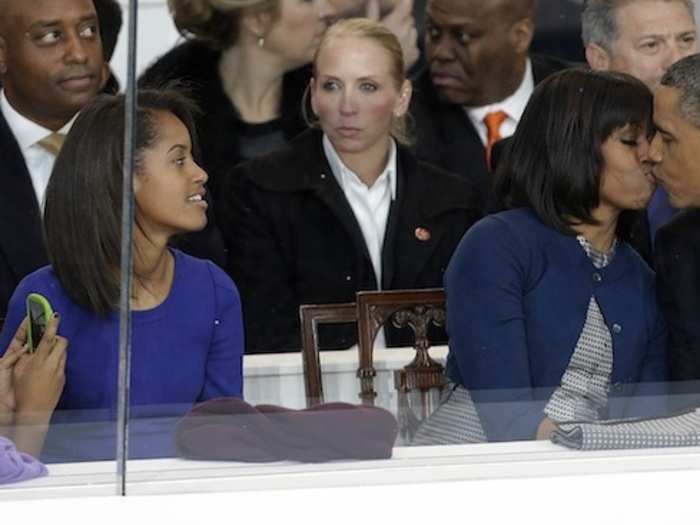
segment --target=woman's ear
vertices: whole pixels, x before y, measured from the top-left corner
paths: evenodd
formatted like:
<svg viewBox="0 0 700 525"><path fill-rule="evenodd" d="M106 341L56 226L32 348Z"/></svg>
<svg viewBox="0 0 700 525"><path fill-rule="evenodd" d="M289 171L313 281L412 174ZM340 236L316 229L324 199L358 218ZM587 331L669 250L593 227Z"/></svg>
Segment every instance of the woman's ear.
<svg viewBox="0 0 700 525"><path fill-rule="evenodd" d="M399 92L399 97L396 104L394 114L397 117L401 117L407 112L409 108L412 95L412 85L411 80L405 79L403 83Z"/></svg>
<svg viewBox="0 0 700 525"><path fill-rule="evenodd" d="M241 28L259 43L264 40L274 24L275 16L272 10L267 10L252 9L244 12L241 18Z"/></svg>
<svg viewBox="0 0 700 525"><path fill-rule="evenodd" d="M134 173L133 182L133 186L134 198L136 199L137 194L139 193L142 186L141 176L139 175L139 171L137 168Z"/></svg>

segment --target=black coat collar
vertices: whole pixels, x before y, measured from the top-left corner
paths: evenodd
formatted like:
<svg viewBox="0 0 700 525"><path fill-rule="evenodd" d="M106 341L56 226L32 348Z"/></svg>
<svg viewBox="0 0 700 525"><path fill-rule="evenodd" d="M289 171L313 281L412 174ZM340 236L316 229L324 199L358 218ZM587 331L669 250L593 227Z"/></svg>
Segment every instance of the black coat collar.
<svg viewBox="0 0 700 525"><path fill-rule="evenodd" d="M334 197L344 198L342 191L337 183L324 153L322 143L323 132L315 129L310 129L301 134L279 151L252 161L248 171L254 184L267 191L288 192L319 191L324 194L333 193ZM415 204L415 208L425 217L433 217L451 209L478 209L476 189L434 167L417 160L411 151L403 145L397 145L397 199L406 191L421 197ZM337 191L329 189L333 186ZM256 164L261 168L257 171Z"/></svg>
<svg viewBox="0 0 700 525"><path fill-rule="evenodd" d="M410 151L401 145L397 147L397 195L391 207L383 249L382 288L391 288L395 274L396 254L412 255L401 260L402 281L413 282L433 253L444 233L444 229L439 227L437 218L444 213L457 210L477 214L477 191L469 186L466 182L426 164L418 162ZM350 205L335 178L323 151L322 134L319 130L308 130L293 140L282 150L249 162L247 171L250 182L264 191L290 194L312 192L336 217L350 236L358 251L369 261L369 257L362 233ZM430 232L430 240L419 240L418 228Z"/></svg>

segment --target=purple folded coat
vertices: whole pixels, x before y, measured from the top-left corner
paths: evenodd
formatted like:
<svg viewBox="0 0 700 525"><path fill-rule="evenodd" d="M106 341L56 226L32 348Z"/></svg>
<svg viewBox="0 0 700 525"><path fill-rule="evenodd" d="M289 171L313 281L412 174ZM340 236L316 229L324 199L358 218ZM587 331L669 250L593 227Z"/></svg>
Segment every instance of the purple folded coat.
<svg viewBox="0 0 700 525"><path fill-rule="evenodd" d="M382 459L391 457L393 447L398 431L397 421L391 413L381 408L340 403L329 403L302 410L294 410L272 405L253 406L237 398L219 398L196 405L178 423L175 433L175 442L178 455L189 459L210 460L226 460L248 462L266 462L287 460L306 462L319 462L344 459Z"/></svg>
<svg viewBox="0 0 700 525"><path fill-rule="evenodd" d="M13 442L6 438L0 436L0 484L14 483L40 477L45 475L49 472L44 465L30 455L17 450Z"/></svg>

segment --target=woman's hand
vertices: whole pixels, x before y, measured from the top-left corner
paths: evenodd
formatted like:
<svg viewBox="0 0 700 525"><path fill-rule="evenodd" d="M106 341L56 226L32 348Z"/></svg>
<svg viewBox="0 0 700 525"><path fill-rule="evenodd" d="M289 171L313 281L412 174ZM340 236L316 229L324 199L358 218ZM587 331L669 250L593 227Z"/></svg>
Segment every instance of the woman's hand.
<svg viewBox="0 0 700 525"><path fill-rule="evenodd" d="M36 457L40 456L51 416L58 402L64 386L67 340L56 333L59 323L58 313L53 315L35 352L22 354L14 367L13 378L15 399L14 440L18 449Z"/></svg>
<svg viewBox="0 0 700 525"><path fill-rule="evenodd" d="M48 422L57 404L63 389L65 381L66 350L68 345L68 340L56 334L59 323L58 313L48 323L45 332L35 352L22 354L14 368L13 380L14 384L16 420L44 422Z"/></svg>
<svg viewBox="0 0 700 525"><path fill-rule="evenodd" d="M405 69L408 71L419 58L419 51L417 43L417 31L413 14L413 0L397 0L395 5L390 13L380 19L380 0L369 0L367 4L366 17L380 22L395 34L401 45L404 57L404 61Z"/></svg>
<svg viewBox="0 0 700 525"><path fill-rule="evenodd" d="M28 318L26 316L15 333L13 338L0 361L0 426L8 426L12 424L14 419L15 403L15 394L13 377L16 364L27 349L26 343L27 335Z"/></svg>
<svg viewBox="0 0 700 525"><path fill-rule="evenodd" d="M550 440L552 432L556 429L557 423L553 420L546 416L541 422L538 427L536 435L536 440Z"/></svg>

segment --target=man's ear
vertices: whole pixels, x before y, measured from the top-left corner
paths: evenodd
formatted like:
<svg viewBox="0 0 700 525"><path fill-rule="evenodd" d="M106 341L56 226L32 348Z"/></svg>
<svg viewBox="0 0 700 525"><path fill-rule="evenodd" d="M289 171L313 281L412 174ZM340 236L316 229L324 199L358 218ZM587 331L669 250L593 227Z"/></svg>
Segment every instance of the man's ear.
<svg viewBox="0 0 700 525"><path fill-rule="evenodd" d="M594 43L590 43L586 46L585 51L586 59L592 70L596 70L605 71L610 70L611 64L611 59L609 53L599 45Z"/></svg>
<svg viewBox="0 0 700 525"><path fill-rule="evenodd" d="M7 72L8 64L7 65L8 60L7 55L7 43L4 37L0 36L0 76L4 76Z"/></svg>
<svg viewBox="0 0 700 525"><path fill-rule="evenodd" d="M534 22L531 18L527 17L517 21L511 26L510 35L511 44L514 50L519 54L527 54L534 36L535 27Z"/></svg>

